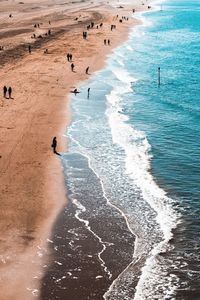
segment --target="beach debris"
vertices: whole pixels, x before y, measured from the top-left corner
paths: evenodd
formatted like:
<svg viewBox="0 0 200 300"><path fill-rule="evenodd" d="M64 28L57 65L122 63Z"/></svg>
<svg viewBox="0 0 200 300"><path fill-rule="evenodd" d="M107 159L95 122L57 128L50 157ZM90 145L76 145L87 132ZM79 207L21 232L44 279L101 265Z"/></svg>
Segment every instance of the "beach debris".
<svg viewBox="0 0 200 300"><path fill-rule="evenodd" d="M61 262L55 261L56 264L61 265L63 264Z"/></svg>
<svg viewBox="0 0 200 300"><path fill-rule="evenodd" d="M39 292L39 290L38 289L28 288L27 289L28 291L32 291L31 292L34 296L38 296Z"/></svg>
<svg viewBox="0 0 200 300"><path fill-rule="evenodd" d="M49 243L53 243L53 241L47 238L47 240Z"/></svg>
<svg viewBox="0 0 200 300"><path fill-rule="evenodd" d="M72 273L71 272L67 272L68 275L71 276L72 276Z"/></svg>

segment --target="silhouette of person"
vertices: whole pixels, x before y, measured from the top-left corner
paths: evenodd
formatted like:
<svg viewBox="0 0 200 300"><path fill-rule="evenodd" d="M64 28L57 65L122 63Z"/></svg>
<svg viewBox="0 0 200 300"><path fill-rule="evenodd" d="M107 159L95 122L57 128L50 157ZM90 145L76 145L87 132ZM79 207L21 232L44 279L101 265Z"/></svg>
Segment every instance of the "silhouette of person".
<svg viewBox="0 0 200 300"><path fill-rule="evenodd" d="M7 87L5 86L4 85L3 90L4 98L6 98L7 91Z"/></svg>
<svg viewBox="0 0 200 300"><path fill-rule="evenodd" d="M90 88L89 87L87 91L88 93L87 98L89 99L90 92Z"/></svg>
<svg viewBox="0 0 200 300"><path fill-rule="evenodd" d="M89 68L90 67L87 67L85 73L88 74Z"/></svg>
<svg viewBox="0 0 200 300"><path fill-rule="evenodd" d="M71 71L74 72L74 64L72 62L71 67Z"/></svg>
<svg viewBox="0 0 200 300"><path fill-rule="evenodd" d="M56 150L57 144L57 140L55 136L52 141L52 145L51 146L53 149L53 153L58 154L56 155L60 155Z"/></svg>
<svg viewBox="0 0 200 300"><path fill-rule="evenodd" d="M31 55L31 46L29 44L28 49L28 50Z"/></svg>
<svg viewBox="0 0 200 300"><path fill-rule="evenodd" d="M12 88L10 86L8 89L9 99L12 98Z"/></svg>

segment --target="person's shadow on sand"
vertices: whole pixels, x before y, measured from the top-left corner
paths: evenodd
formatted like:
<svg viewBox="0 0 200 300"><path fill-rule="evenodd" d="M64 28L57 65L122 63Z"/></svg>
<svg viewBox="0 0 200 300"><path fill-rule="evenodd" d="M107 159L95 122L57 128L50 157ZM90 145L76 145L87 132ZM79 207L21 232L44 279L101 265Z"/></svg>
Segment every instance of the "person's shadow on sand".
<svg viewBox="0 0 200 300"><path fill-rule="evenodd" d="M61 156L61 154L56 151L54 153L59 156Z"/></svg>

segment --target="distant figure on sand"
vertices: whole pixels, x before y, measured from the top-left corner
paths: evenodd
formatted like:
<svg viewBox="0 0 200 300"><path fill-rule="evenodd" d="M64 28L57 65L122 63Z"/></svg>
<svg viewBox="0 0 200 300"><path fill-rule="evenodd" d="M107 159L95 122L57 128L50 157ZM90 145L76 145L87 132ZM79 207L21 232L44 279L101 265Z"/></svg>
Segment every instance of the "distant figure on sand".
<svg viewBox="0 0 200 300"><path fill-rule="evenodd" d="M87 67L85 73L88 74L89 68L90 67Z"/></svg>
<svg viewBox="0 0 200 300"><path fill-rule="evenodd" d="M12 97L12 88L10 86L8 89L9 99L13 98Z"/></svg>
<svg viewBox="0 0 200 300"><path fill-rule="evenodd" d="M31 55L31 46L29 44L28 49L28 50Z"/></svg>
<svg viewBox="0 0 200 300"><path fill-rule="evenodd" d="M71 71L74 72L74 67L75 67L73 63L71 65Z"/></svg>
<svg viewBox="0 0 200 300"><path fill-rule="evenodd" d="M4 85L3 90L4 98L8 97L7 96L6 93L7 95L7 87L5 86Z"/></svg>
<svg viewBox="0 0 200 300"><path fill-rule="evenodd" d="M56 149L57 145L57 141L55 136L52 141L52 145L51 146L53 149L53 153L58 154L56 155L60 155L57 151Z"/></svg>

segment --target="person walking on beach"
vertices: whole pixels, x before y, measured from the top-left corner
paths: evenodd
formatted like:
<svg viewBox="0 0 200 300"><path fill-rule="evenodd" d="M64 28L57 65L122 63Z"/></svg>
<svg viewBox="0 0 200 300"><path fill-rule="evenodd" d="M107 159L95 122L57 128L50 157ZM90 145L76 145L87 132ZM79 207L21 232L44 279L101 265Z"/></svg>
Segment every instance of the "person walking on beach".
<svg viewBox="0 0 200 300"><path fill-rule="evenodd" d="M8 89L9 99L13 98L12 97L12 88L10 86Z"/></svg>
<svg viewBox="0 0 200 300"><path fill-rule="evenodd" d="M108 44L110 47L110 40L108 38Z"/></svg>
<svg viewBox="0 0 200 300"><path fill-rule="evenodd" d="M53 153L58 154L56 155L61 155L57 152L56 147L57 149L57 140L55 136L52 141L52 145L51 146L53 149Z"/></svg>
<svg viewBox="0 0 200 300"><path fill-rule="evenodd" d="M31 45L29 45L28 48L29 54L31 54Z"/></svg>
<svg viewBox="0 0 200 300"><path fill-rule="evenodd" d="M87 67L85 73L88 74L89 68L90 67Z"/></svg>
<svg viewBox="0 0 200 300"><path fill-rule="evenodd" d="M4 98L7 98L7 94L6 96L7 92L7 87L5 86L4 85L3 90Z"/></svg>
<svg viewBox="0 0 200 300"><path fill-rule="evenodd" d="M71 65L71 71L74 72L74 67L75 67L73 63Z"/></svg>

